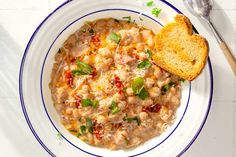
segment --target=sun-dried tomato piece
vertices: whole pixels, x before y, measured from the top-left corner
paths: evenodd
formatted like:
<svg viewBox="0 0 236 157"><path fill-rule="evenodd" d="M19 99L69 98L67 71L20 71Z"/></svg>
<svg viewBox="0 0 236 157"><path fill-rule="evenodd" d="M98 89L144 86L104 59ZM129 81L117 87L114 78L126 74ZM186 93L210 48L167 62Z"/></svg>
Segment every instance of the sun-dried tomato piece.
<svg viewBox="0 0 236 157"><path fill-rule="evenodd" d="M80 106L81 102L81 97L78 95L76 94L72 97L74 97L76 101L75 104L76 102L76 107L78 108Z"/></svg>
<svg viewBox="0 0 236 157"><path fill-rule="evenodd" d="M100 42L99 35L94 35L91 37L91 41L95 46L99 46L100 44Z"/></svg>
<svg viewBox="0 0 236 157"><path fill-rule="evenodd" d="M65 78L66 83L70 86L74 85L73 84L73 78L71 70L67 69L69 70L67 70L64 72Z"/></svg>
<svg viewBox="0 0 236 157"><path fill-rule="evenodd" d="M143 109L143 111L148 112L159 112L161 108L161 105L159 104L154 104L152 105L151 105Z"/></svg>
<svg viewBox="0 0 236 157"><path fill-rule="evenodd" d="M97 74L96 68L93 68L93 70L92 74L89 74L93 77L91 78L95 78L95 77Z"/></svg>
<svg viewBox="0 0 236 157"><path fill-rule="evenodd" d="M71 63L75 63L76 59L76 57L74 57L71 59Z"/></svg>
<svg viewBox="0 0 236 157"><path fill-rule="evenodd" d="M114 81L116 86L119 90L119 92L117 93L122 94L123 92L124 86L122 82L118 76L116 74L114 77Z"/></svg>
<svg viewBox="0 0 236 157"><path fill-rule="evenodd" d="M96 120L94 121L93 122L93 133L98 140L101 140L102 139L102 135L104 134L103 126L100 124L98 124Z"/></svg>

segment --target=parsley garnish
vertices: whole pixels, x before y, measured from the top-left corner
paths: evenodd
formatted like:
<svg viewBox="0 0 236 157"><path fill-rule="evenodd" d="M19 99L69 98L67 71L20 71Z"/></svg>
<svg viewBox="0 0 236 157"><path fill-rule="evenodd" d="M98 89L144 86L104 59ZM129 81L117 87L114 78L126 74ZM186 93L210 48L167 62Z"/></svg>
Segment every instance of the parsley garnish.
<svg viewBox="0 0 236 157"><path fill-rule="evenodd" d="M97 107L98 103L98 101L96 100L86 99L82 99L81 101L82 107L86 107L91 106L95 108Z"/></svg>
<svg viewBox="0 0 236 157"><path fill-rule="evenodd" d="M86 127L90 133L93 133L93 123L91 119L89 118L87 118L86 121Z"/></svg>
<svg viewBox="0 0 236 157"><path fill-rule="evenodd" d="M80 130L81 134L85 134L86 132L86 126L84 125L83 124L80 128Z"/></svg>
<svg viewBox="0 0 236 157"><path fill-rule="evenodd" d="M147 68L151 67L152 64L148 61L150 60L145 59L147 60L144 60L140 63L139 63L137 67L140 69L145 68Z"/></svg>
<svg viewBox="0 0 236 157"><path fill-rule="evenodd" d="M134 121L139 125L141 124L141 122L139 118L137 116L133 117L127 117L127 114L123 119L123 121L128 121L126 122L130 123Z"/></svg>
<svg viewBox="0 0 236 157"><path fill-rule="evenodd" d="M72 70L72 72L73 76L84 75L88 74L92 74L93 70L91 66L90 65L83 62L78 59L77 58L76 63L78 68L74 70Z"/></svg>
<svg viewBox="0 0 236 157"><path fill-rule="evenodd" d="M139 98L142 98L140 99L145 100L145 98L147 98L149 94L145 89L146 88L142 88L142 89L139 94L137 94Z"/></svg>
<svg viewBox="0 0 236 157"><path fill-rule="evenodd" d="M185 82L185 79L181 78L178 80L183 83Z"/></svg>
<svg viewBox="0 0 236 157"><path fill-rule="evenodd" d="M115 101L112 101L110 108L112 112L112 114L115 114L119 112L120 110Z"/></svg>
<svg viewBox="0 0 236 157"><path fill-rule="evenodd" d="M161 9L159 8L153 8L151 13L157 17L158 17L161 11Z"/></svg>
<svg viewBox="0 0 236 157"><path fill-rule="evenodd" d="M75 130L70 130L70 132L77 133L79 131Z"/></svg>
<svg viewBox="0 0 236 157"><path fill-rule="evenodd" d="M132 22L131 21L131 16L127 16L125 17L121 17L129 22L128 23Z"/></svg>
<svg viewBox="0 0 236 157"><path fill-rule="evenodd" d="M113 32L111 32L108 37L108 39L115 42L115 43L119 44L120 40L121 40L121 36Z"/></svg>
<svg viewBox="0 0 236 157"><path fill-rule="evenodd" d="M131 87L135 95L136 94L137 96L137 93L138 95L143 88L144 86L144 79L142 77L138 77L134 79L131 84Z"/></svg>
<svg viewBox="0 0 236 157"><path fill-rule="evenodd" d="M139 78L136 78L132 81L131 86L132 89L134 94L136 95L143 100L147 97L148 97L149 94L148 93L145 89L144 86L144 79L141 77L137 77Z"/></svg>
<svg viewBox="0 0 236 157"><path fill-rule="evenodd" d="M176 83L175 82L171 82L165 85L161 88L161 91L165 93L168 91L171 86L175 87L176 85Z"/></svg>
<svg viewBox="0 0 236 157"><path fill-rule="evenodd" d="M150 7L153 6L154 1L153 3L153 1L148 1L146 4L146 6Z"/></svg>
<svg viewBox="0 0 236 157"><path fill-rule="evenodd" d="M146 53L148 58L151 58L152 56L152 50L151 52L148 48L145 52Z"/></svg>

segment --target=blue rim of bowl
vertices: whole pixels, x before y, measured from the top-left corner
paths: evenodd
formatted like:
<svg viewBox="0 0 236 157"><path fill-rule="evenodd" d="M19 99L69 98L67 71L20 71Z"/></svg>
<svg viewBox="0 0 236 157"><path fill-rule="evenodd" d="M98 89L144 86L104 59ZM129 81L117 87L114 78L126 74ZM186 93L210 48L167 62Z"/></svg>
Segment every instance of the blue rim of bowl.
<svg viewBox="0 0 236 157"><path fill-rule="evenodd" d="M82 149L74 144L69 140L62 134L61 133L52 120L48 112L47 108L45 104L46 104L44 100L42 84L43 80L43 74L45 63L47 59L47 57L52 47L60 35L69 27L73 24L82 19L90 15L95 14L100 12L111 11L125 11L135 13L139 15L140 13L140 12L128 9L112 8L108 9L98 10L87 14L80 17L69 24L59 33L50 46L48 50L44 59L43 64L41 71L40 84L41 96L44 108L45 111L52 125L53 125L57 132L59 132L64 139L69 143L78 149L91 155L98 156L100 156L99 155L91 153ZM186 106L184 110L183 114L177 124L171 132L160 142L153 147L140 153L131 156L136 156L141 155L150 151L156 148L168 139L175 131L178 127L182 121L182 119L183 119L188 107L190 98L191 96L191 82L189 82L189 92L187 101ZM142 16L144 16L150 19L159 24L163 27L163 26L160 22L153 18L145 14L142 14Z"/></svg>
<svg viewBox="0 0 236 157"><path fill-rule="evenodd" d="M32 132L36 139L40 144L51 156L55 156L47 147L41 140L35 131L31 123L27 114L26 108L24 104L24 100L22 90L22 86L21 81L22 83L22 77L24 66L25 59L29 48L34 38L38 31L48 18L58 10L62 7L68 3L72 1L73 0L67 0L59 6L44 19L36 29L30 39L28 43L24 52L20 66L19 77L19 93L22 109L23 112L27 123ZM198 130L187 146L176 156L180 156L185 153L194 142L200 133L207 119L211 106L213 91L213 75L211 63L210 58L208 58L208 63L210 78L210 95L208 103L208 107L202 122ZM178 9L168 2L164 0L159 0L164 3L177 12L183 14ZM193 27L195 32L198 33L196 29Z"/></svg>

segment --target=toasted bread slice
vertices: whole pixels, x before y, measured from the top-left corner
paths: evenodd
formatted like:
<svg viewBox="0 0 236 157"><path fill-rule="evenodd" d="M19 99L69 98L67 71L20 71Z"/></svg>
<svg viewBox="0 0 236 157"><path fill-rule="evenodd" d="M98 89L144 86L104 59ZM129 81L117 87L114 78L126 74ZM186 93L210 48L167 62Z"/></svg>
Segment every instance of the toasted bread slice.
<svg viewBox="0 0 236 157"><path fill-rule="evenodd" d="M177 14L174 22L166 25L161 30L157 35L156 40L156 45L157 53L153 54L153 59L156 64L161 67L167 71L180 77L187 80L192 80L198 76L201 72L205 65L208 55L209 48L206 39L197 34L193 34L192 25L189 19L185 15Z"/></svg>

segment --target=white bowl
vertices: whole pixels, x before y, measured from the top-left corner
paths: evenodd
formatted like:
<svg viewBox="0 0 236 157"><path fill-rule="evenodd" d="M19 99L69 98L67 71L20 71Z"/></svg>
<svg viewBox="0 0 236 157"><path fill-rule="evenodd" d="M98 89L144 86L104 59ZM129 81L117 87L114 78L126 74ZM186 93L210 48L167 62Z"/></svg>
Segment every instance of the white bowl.
<svg viewBox="0 0 236 157"><path fill-rule="evenodd" d="M63 4L54 11L41 23L32 36L27 46L22 60L19 78L19 89L22 108L27 122L34 136L46 151L52 156L123 156L179 156L185 152L195 140L202 128L206 119L210 108L213 88L212 90L213 79L211 65L209 60L201 75L195 80L191 82L186 81L183 85L181 104L177 111L175 122L163 134L148 141L134 149L113 151L106 149L91 146L81 141L66 130L60 122L59 117L53 105L50 92L48 85L50 81L50 76L55 54L69 35L73 33L83 25L85 21L91 21L96 19L112 17L118 19L122 19L122 17L129 16L139 24L156 32L158 32L163 25L173 20L173 18L179 11L166 1L154 1L162 10L159 17L151 16L151 8L145 7L145 3L139 0L134 0L130 1L124 0L89 0L80 0L78 1L68 1ZM57 137L58 131L62 137Z"/></svg>

